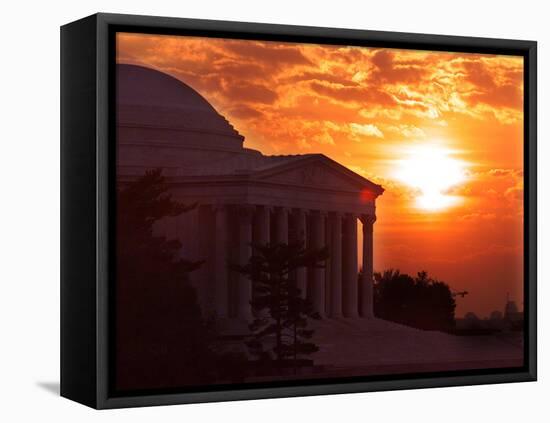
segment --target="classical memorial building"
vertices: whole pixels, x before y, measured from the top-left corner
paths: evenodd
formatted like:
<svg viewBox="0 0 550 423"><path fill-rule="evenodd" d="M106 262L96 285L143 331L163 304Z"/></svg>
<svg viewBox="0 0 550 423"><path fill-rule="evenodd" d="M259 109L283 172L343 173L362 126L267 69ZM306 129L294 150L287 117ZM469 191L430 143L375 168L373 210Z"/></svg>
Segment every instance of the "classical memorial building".
<svg viewBox="0 0 550 423"><path fill-rule="evenodd" d="M198 93L182 82L164 73L140 66L117 65L117 135L118 139L117 178L120 183L132 180L153 168L161 168L168 179L173 197L186 204L197 203L196 209L175 218L166 218L157 229L169 238L179 238L183 244L182 257L193 260L205 260L205 264L190 275L205 313L214 313L221 318L247 320L251 319L251 280L227 268L229 263L246 263L251 255L251 243L284 242L301 239L307 246L316 247L329 246L330 256L325 268L299 269L296 276L300 289L312 302L316 310L325 318L371 318L373 314L372 285L373 259L373 225L375 221L375 199L384 192L382 187L364 178L322 154L267 156L258 151L243 147L244 137ZM358 254L358 222L362 228L362 255ZM363 267L364 277L358 282L358 268Z"/></svg>

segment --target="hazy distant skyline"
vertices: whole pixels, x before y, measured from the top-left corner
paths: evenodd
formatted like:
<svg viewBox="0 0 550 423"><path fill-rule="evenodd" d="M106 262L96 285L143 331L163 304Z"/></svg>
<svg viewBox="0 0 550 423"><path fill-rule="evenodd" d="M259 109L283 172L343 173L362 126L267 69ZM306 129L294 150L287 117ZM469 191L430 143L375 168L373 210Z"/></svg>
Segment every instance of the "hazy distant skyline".
<svg viewBox="0 0 550 423"><path fill-rule="evenodd" d="M245 136L245 146L270 154L322 153L384 187L386 191L377 201L377 222L375 226L375 271L396 267L407 274L426 269L432 276L445 281L456 291L468 290L470 295L457 299L457 318L470 310L484 317L495 309L502 310L508 293L522 309L523 291L523 61L522 57L318 45L134 34L118 34L117 39L117 62L144 65L173 75L198 91Z"/></svg>

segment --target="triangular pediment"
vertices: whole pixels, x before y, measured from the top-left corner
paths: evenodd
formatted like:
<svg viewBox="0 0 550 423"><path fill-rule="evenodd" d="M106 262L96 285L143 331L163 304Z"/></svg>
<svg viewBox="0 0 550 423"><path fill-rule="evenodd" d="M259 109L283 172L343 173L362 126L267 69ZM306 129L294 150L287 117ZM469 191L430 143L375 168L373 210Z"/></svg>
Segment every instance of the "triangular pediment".
<svg viewBox="0 0 550 423"><path fill-rule="evenodd" d="M339 190L352 191L361 191L367 189L376 195L380 195L383 191L383 188L373 183L367 179L323 155L319 154L295 158L286 162L278 164L267 169L261 170L253 174L254 179L284 184L310 187L315 188Z"/></svg>

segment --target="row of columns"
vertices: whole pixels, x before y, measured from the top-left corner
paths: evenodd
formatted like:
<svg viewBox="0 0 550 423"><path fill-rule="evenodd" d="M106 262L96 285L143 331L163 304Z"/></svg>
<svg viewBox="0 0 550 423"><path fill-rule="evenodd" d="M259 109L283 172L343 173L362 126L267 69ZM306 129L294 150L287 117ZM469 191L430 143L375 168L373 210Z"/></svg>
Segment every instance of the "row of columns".
<svg viewBox="0 0 550 423"><path fill-rule="evenodd" d="M300 239L307 243L308 247L321 248L327 245L330 251L330 256L326 268L297 269L295 277L301 293L310 299L314 308L321 316L337 318L372 317L373 228L374 216L366 215L345 214L336 212L308 211L302 209L272 208L265 206L240 206L238 210L238 259L240 264L247 263L252 253L251 246L254 232L256 242L264 244L270 242L286 243ZM229 317L229 281L227 268L228 258L228 206L214 207L215 215L215 265L216 275L215 298L216 312L221 317ZM237 317L246 320L252 320L250 302L252 295L252 281L245 275L239 274L236 311ZM358 286L357 223L358 217L363 225L363 250L362 259L363 277ZM289 239L289 219L293 219L293 239ZM270 233L272 213L275 220L275 232ZM308 231L307 219L308 213L310 218Z"/></svg>

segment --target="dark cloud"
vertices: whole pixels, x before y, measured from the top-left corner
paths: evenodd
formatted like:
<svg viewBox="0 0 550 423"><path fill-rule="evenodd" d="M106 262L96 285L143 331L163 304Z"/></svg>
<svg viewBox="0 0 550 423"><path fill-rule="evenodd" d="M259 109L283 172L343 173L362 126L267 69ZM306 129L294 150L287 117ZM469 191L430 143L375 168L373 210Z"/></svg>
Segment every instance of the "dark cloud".
<svg viewBox="0 0 550 423"><path fill-rule="evenodd" d="M374 65L381 70L385 71L390 70L393 66L393 54L386 50L381 50L376 52L373 56L371 60Z"/></svg>
<svg viewBox="0 0 550 423"><path fill-rule="evenodd" d="M214 72L218 78L228 78L241 80L244 79L260 79L264 80L271 79L270 75L266 74L263 67L255 63L244 63L233 60L225 60L225 61L217 63L209 70Z"/></svg>
<svg viewBox="0 0 550 423"><path fill-rule="evenodd" d="M226 50L235 55L240 56L243 60L262 64L270 68L277 67L284 65L314 65L309 59L305 57L298 46L285 45L277 43L261 42L248 42L244 43L240 41L228 41L224 46Z"/></svg>
<svg viewBox="0 0 550 423"><path fill-rule="evenodd" d="M263 113L259 111L255 108L244 105L240 105L230 109L229 112L230 115L241 119L250 119L257 118L263 116Z"/></svg>
<svg viewBox="0 0 550 423"><path fill-rule="evenodd" d="M422 66L412 61L395 61L395 54L387 50L380 50L375 53L371 59L371 62L375 65L375 69L369 74L369 79L371 82L382 83L410 82L416 82L428 73L426 66Z"/></svg>
<svg viewBox="0 0 550 423"><path fill-rule="evenodd" d="M226 84L223 94L226 97L234 101L239 101L256 102L266 104L272 104L277 100L278 96L276 92L262 85L243 81L231 81L231 83Z"/></svg>
<svg viewBox="0 0 550 423"><path fill-rule="evenodd" d="M470 104L474 105L481 103L495 107L503 107L517 109L523 108L523 93L521 89L521 85L517 83L519 76L517 71L509 71L505 73L509 81L502 85L498 85L495 80L494 73L490 71L484 63L479 61L468 61L462 64L465 71L464 77L465 81L474 85L477 89L466 96ZM511 83L516 80L516 84ZM524 72L520 72L522 76Z"/></svg>
<svg viewBox="0 0 550 423"><path fill-rule="evenodd" d="M310 85L311 89L316 93L344 102L353 102L362 103L366 105L373 104L384 105L388 106L395 105L395 101L392 96L375 88L365 87L352 87L333 85L326 85L316 82L312 82Z"/></svg>
<svg viewBox="0 0 550 423"><path fill-rule="evenodd" d="M287 119L294 119L298 118L304 120L323 121L329 119L334 122L347 123L351 121L357 121L361 119L358 114L359 108L353 107L332 101L328 98L321 97L314 95L301 95L296 100L295 104L290 107L279 107L275 112L273 121L283 121Z"/></svg>
<svg viewBox="0 0 550 423"><path fill-rule="evenodd" d="M523 93L519 87L511 85L503 85L501 86L495 86L491 87L487 90L470 94L467 98L469 99L472 104L481 103L497 107L504 107L516 109L521 109L523 106Z"/></svg>
<svg viewBox="0 0 550 423"><path fill-rule="evenodd" d="M308 71L297 74L285 78L280 82L287 83L293 83L305 81L318 81L327 83L338 84L345 86L357 87L360 85L353 81L348 77L327 73L312 71Z"/></svg>
<svg viewBox="0 0 550 423"><path fill-rule="evenodd" d="M463 67L465 71L465 80L479 87L488 88L496 87L493 76L488 71L483 63L479 61L468 61L463 63Z"/></svg>

